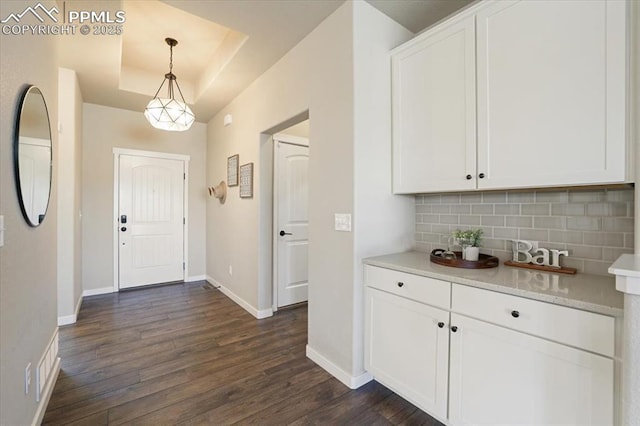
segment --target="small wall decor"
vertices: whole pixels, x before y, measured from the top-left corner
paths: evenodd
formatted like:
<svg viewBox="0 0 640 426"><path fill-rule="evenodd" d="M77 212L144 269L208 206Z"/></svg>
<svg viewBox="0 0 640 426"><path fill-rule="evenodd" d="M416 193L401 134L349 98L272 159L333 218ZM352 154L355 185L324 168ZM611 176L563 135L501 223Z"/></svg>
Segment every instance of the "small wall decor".
<svg viewBox="0 0 640 426"><path fill-rule="evenodd" d="M239 167L240 193L240 198L249 198L253 197L253 163L248 163L243 165Z"/></svg>
<svg viewBox="0 0 640 426"><path fill-rule="evenodd" d="M560 267L560 256L568 256L568 250L561 250L538 248L538 242L522 240L512 240L512 247L513 259L509 261L504 262L505 265L530 269L534 269L569 274L574 274L578 271L574 268L564 267Z"/></svg>
<svg viewBox="0 0 640 426"><path fill-rule="evenodd" d="M227 164L227 185L230 187L238 185L238 176L239 154L228 157Z"/></svg>
<svg viewBox="0 0 640 426"><path fill-rule="evenodd" d="M208 187L209 195L214 197L218 199L221 204L224 204L226 200L227 190L227 186L225 182L221 181L217 186L213 187Z"/></svg>

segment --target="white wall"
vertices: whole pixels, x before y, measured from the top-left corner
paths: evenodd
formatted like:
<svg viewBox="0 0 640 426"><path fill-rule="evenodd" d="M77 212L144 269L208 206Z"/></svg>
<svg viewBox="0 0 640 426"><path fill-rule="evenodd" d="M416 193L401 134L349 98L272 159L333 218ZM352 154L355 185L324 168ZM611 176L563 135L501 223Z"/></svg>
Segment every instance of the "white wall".
<svg viewBox="0 0 640 426"><path fill-rule="evenodd" d="M390 101L389 64L388 50L410 36L408 32L364 2L346 2L215 117L208 123L208 181L215 182L226 178L226 161L228 156L240 153L240 163L256 162L254 187L259 189L252 199L239 199L237 188L230 188L225 205L209 202L207 212L207 274L259 312L271 308L272 300L270 267L271 219L265 206L271 206L269 186L264 180L270 179L269 138L261 134L308 110L311 142L309 170L309 350L345 382L363 373L360 257L369 251L377 253L411 245L413 222L397 223L379 235L367 237L363 234L374 232L372 227L389 223L390 217L398 213L402 218L413 209L412 200L384 195L371 185L356 185L355 164L359 165L358 176L367 177L389 168L391 151L389 121ZM356 36L360 47L368 47L374 58L362 60L360 67L374 66L372 77L356 90L354 85L354 25L363 34ZM354 232L338 232L333 229L335 212L354 214ZM354 115L354 109L368 101L370 95L379 103ZM388 209L382 220L368 221L367 216L377 214L380 209ZM232 126L224 127L221 120L228 112L235 118ZM368 42L369 31L381 33ZM365 100L361 91L372 90ZM374 131L366 131L368 125L376 126ZM233 265L233 276L228 273L228 266ZM384 182L383 187L390 188L390 182ZM361 162L355 155L365 155ZM358 74L367 72L359 67Z"/></svg>
<svg viewBox="0 0 640 426"><path fill-rule="evenodd" d="M59 325L74 323L82 294L82 263L81 212L82 186L81 182L82 172L82 114L83 102L82 95L75 71L69 69L59 68L59 92L65 95L59 97L59 121L61 128L59 135L58 154L59 163L66 165L60 168L58 175L58 258L57 262L58 266L57 276L58 280L58 319Z"/></svg>
<svg viewBox="0 0 640 426"><path fill-rule="evenodd" d="M188 277L205 277L205 210L208 197L206 175L206 125L196 122L187 132L167 132L152 128L142 113L85 103L83 122L83 160L82 187L83 197L82 238L83 256L82 269L84 290L89 292L112 289L114 280L113 265L113 147L190 155L189 169L188 242Z"/></svg>
<svg viewBox="0 0 640 426"><path fill-rule="evenodd" d="M23 425L33 423L38 406L35 396L35 369L57 327L56 285L57 235L57 175L61 165L57 157L58 132L52 131L54 160L53 167L53 185L48 212L44 222L37 228L28 227L19 209L14 177L13 142L15 112L19 97L26 84L34 84L40 87L46 101L51 123L54 131L58 119L57 72L57 36L14 36L0 35L1 52L0 69L0 165L0 214L4 215L6 229L4 246L0 250L0 425ZM34 6L30 1L0 2L0 16L21 12L28 6ZM24 393L24 375L26 364L32 362L32 383L29 395ZM47 7L55 6L55 2L44 0L43 4Z"/></svg>

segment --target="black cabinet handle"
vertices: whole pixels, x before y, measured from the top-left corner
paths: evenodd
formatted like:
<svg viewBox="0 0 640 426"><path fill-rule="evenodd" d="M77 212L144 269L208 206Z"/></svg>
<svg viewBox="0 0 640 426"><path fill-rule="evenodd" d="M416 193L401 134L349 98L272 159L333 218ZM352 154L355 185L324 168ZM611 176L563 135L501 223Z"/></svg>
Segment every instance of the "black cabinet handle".
<svg viewBox="0 0 640 426"><path fill-rule="evenodd" d="M480 177L481 179L485 177L485 174L484 173L480 173L479 175L479 179Z"/></svg>
<svg viewBox="0 0 640 426"><path fill-rule="evenodd" d="M472 178L472 176L473 175L470 174L466 175L466 179L469 180L473 179Z"/></svg>
<svg viewBox="0 0 640 426"><path fill-rule="evenodd" d="M279 233L280 236L291 235L293 234L291 233L286 232L283 230L281 230Z"/></svg>
<svg viewBox="0 0 640 426"><path fill-rule="evenodd" d="M458 327L456 326L452 326L451 329L451 331L455 333L456 331L457 333Z"/></svg>
<svg viewBox="0 0 640 426"><path fill-rule="evenodd" d="M443 323L445 322L438 322L437 324L439 328L443 328L445 324Z"/></svg>
<svg viewBox="0 0 640 426"><path fill-rule="evenodd" d="M403 282L399 282L397 283L398 287L403 287L404 285L404 283Z"/></svg>
<svg viewBox="0 0 640 426"><path fill-rule="evenodd" d="M124 232L128 229L127 228L123 226L122 228L121 226L121 231Z"/></svg>
<svg viewBox="0 0 640 426"><path fill-rule="evenodd" d="M520 314L519 311L515 310L514 309L511 313L512 317L517 318L521 315Z"/></svg>

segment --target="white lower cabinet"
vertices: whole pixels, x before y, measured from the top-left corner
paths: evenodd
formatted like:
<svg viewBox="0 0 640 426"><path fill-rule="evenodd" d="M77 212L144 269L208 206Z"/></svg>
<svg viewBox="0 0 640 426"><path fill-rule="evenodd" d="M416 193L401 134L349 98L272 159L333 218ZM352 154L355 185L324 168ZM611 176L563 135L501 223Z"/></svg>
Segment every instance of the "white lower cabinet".
<svg viewBox="0 0 640 426"><path fill-rule="evenodd" d="M613 378L614 368L612 359L452 313L451 324L457 331L451 333L450 360L449 419L452 425L613 425Z"/></svg>
<svg viewBox="0 0 640 426"><path fill-rule="evenodd" d="M614 321L611 317L495 292L417 276L367 265L365 269L366 295L365 324L365 367L376 379L428 413L449 425L614 425L614 411ZM426 284L430 290L419 291L415 288ZM435 289L441 285L443 292Z"/></svg>
<svg viewBox="0 0 640 426"><path fill-rule="evenodd" d="M446 419L447 411L447 396L449 337L448 322L449 312L391 294L372 288L366 288L366 352L365 367L376 379L426 411L441 419Z"/></svg>

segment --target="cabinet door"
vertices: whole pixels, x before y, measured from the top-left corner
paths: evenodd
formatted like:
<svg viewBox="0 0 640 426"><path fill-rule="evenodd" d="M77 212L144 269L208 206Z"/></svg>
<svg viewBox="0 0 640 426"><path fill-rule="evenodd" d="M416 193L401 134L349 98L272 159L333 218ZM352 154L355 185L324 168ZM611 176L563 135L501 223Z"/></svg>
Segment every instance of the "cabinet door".
<svg viewBox="0 0 640 426"><path fill-rule="evenodd" d="M451 325L457 327L457 331L451 333L450 374L450 399L449 414L452 425L502 424L535 425L613 425L614 368L612 359L607 358L455 314L451 314Z"/></svg>
<svg viewBox="0 0 640 426"><path fill-rule="evenodd" d="M500 188L603 183L624 181L626 177L625 91L626 73L625 45L626 35L625 13L626 1L574 0L570 1L498 1L480 10L477 15L478 85L478 172L486 176L478 181L478 188Z"/></svg>
<svg viewBox="0 0 640 426"><path fill-rule="evenodd" d="M393 173L393 187L395 193L410 193L467 189L475 188L476 149L475 108L475 25L473 16L430 33L427 33L392 54L392 67Z"/></svg>
<svg viewBox="0 0 640 426"><path fill-rule="evenodd" d="M365 368L380 382L429 413L442 419L446 419L447 409L448 353L449 346L448 327L448 312L422 304L371 288L367 288L365 327ZM443 323L441 328L437 323Z"/></svg>

